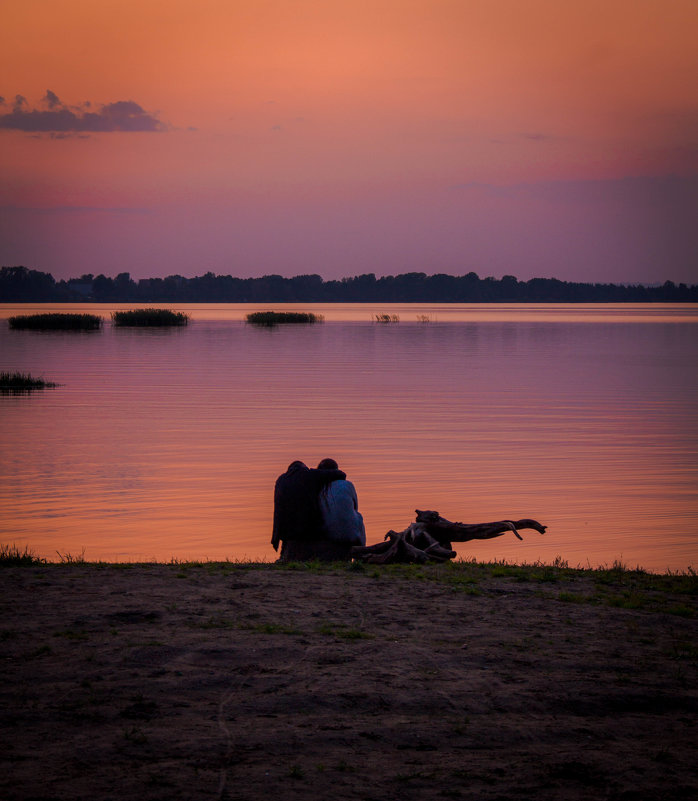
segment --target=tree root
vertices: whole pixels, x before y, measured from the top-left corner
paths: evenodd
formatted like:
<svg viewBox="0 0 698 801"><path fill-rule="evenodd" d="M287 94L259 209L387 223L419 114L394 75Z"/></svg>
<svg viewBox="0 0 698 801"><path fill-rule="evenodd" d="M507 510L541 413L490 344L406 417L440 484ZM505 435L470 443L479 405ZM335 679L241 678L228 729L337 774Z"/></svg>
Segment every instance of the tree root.
<svg viewBox="0 0 698 801"><path fill-rule="evenodd" d="M544 534L547 528L534 519L509 520L478 524L466 524L448 521L440 516L438 512L416 510L416 521L400 532L388 531L384 541L370 546L357 546L351 549L351 556L358 561L373 564L442 562L455 558L456 552L452 550L451 542L462 542L478 539L488 539L500 536L510 531L519 539L523 539L517 529L532 529Z"/></svg>

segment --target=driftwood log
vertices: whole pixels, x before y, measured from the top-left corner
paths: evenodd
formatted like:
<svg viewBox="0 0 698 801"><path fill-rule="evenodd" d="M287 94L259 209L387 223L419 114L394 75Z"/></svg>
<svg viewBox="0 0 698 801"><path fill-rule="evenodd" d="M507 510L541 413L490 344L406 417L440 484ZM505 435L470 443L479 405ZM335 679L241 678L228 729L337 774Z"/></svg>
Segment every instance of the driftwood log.
<svg viewBox="0 0 698 801"><path fill-rule="evenodd" d="M533 529L544 535L547 528L534 519L509 520L477 524L464 524L447 520L434 511L423 511L416 509L416 521L400 532L388 531L383 542L368 546L356 546L351 549L351 556L356 560L372 564L441 562L447 561L456 557L456 552L452 550L452 542L463 542L478 539L490 539L512 531L518 539L522 539L517 529Z"/></svg>

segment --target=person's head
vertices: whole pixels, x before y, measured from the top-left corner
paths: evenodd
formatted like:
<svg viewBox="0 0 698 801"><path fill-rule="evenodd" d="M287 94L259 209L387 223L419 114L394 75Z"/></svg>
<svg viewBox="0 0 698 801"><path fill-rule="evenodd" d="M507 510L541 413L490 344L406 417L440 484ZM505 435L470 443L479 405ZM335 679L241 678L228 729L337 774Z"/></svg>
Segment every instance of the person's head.
<svg viewBox="0 0 698 801"><path fill-rule="evenodd" d="M338 470L338 463L334 459L328 458L324 458L326 459L321 460L319 464L317 469L324 470Z"/></svg>

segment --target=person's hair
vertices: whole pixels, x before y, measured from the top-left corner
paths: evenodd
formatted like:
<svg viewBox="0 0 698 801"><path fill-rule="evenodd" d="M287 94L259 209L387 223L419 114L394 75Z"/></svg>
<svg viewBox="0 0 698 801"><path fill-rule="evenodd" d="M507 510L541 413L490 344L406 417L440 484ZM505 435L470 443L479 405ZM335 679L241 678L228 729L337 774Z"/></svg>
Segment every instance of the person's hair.
<svg viewBox="0 0 698 801"><path fill-rule="evenodd" d="M319 464L317 469L326 470L338 470L338 463L334 459L326 458L321 460Z"/></svg>

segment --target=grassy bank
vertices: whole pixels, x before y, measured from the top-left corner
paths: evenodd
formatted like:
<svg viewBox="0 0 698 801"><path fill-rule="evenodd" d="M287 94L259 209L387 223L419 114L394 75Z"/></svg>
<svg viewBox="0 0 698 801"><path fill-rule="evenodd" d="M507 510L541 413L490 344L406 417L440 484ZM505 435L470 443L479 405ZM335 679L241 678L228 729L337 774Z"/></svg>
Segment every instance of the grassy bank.
<svg viewBox="0 0 698 801"><path fill-rule="evenodd" d="M467 595L478 595L497 585L526 585L540 596L567 604L600 605L629 609L662 609L669 614L693 618L698 610L698 574L690 567L688 571L672 573L652 573L617 562L612 565L593 568L571 567L560 558L553 563L511 564L504 561L485 562L456 560L442 564L410 565L373 565L356 562L292 562L288 563L240 561L185 561L173 559L169 562L91 562L86 560L84 550L78 554L57 551L52 560L37 556L28 546L0 545L0 567L17 566L44 566L50 569L59 569L63 565L79 565L85 569L97 571L109 568L119 570L169 568L179 577L234 574L247 571L304 573L310 575L359 575L382 581L401 580L436 583ZM670 605L663 603L670 595L673 599Z"/></svg>
<svg viewBox="0 0 698 801"><path fill-rule="evenodd" d="M441 565L381 567L316 563L280 565L245 562L173 562L169 564L93 564L65 554L63 563L8 563L0 583L2 645L0 723L6 736L0 760L0 796L11 801L45 797L48 786L52 799L86 798L142 801L220 799L314 798L437 801L447 798L634 801L687 800L696 796L694 732L698 717L698 634L696 575L654 575L617 565L598 570L577 570L565 566L462 562Z"/></svg>

